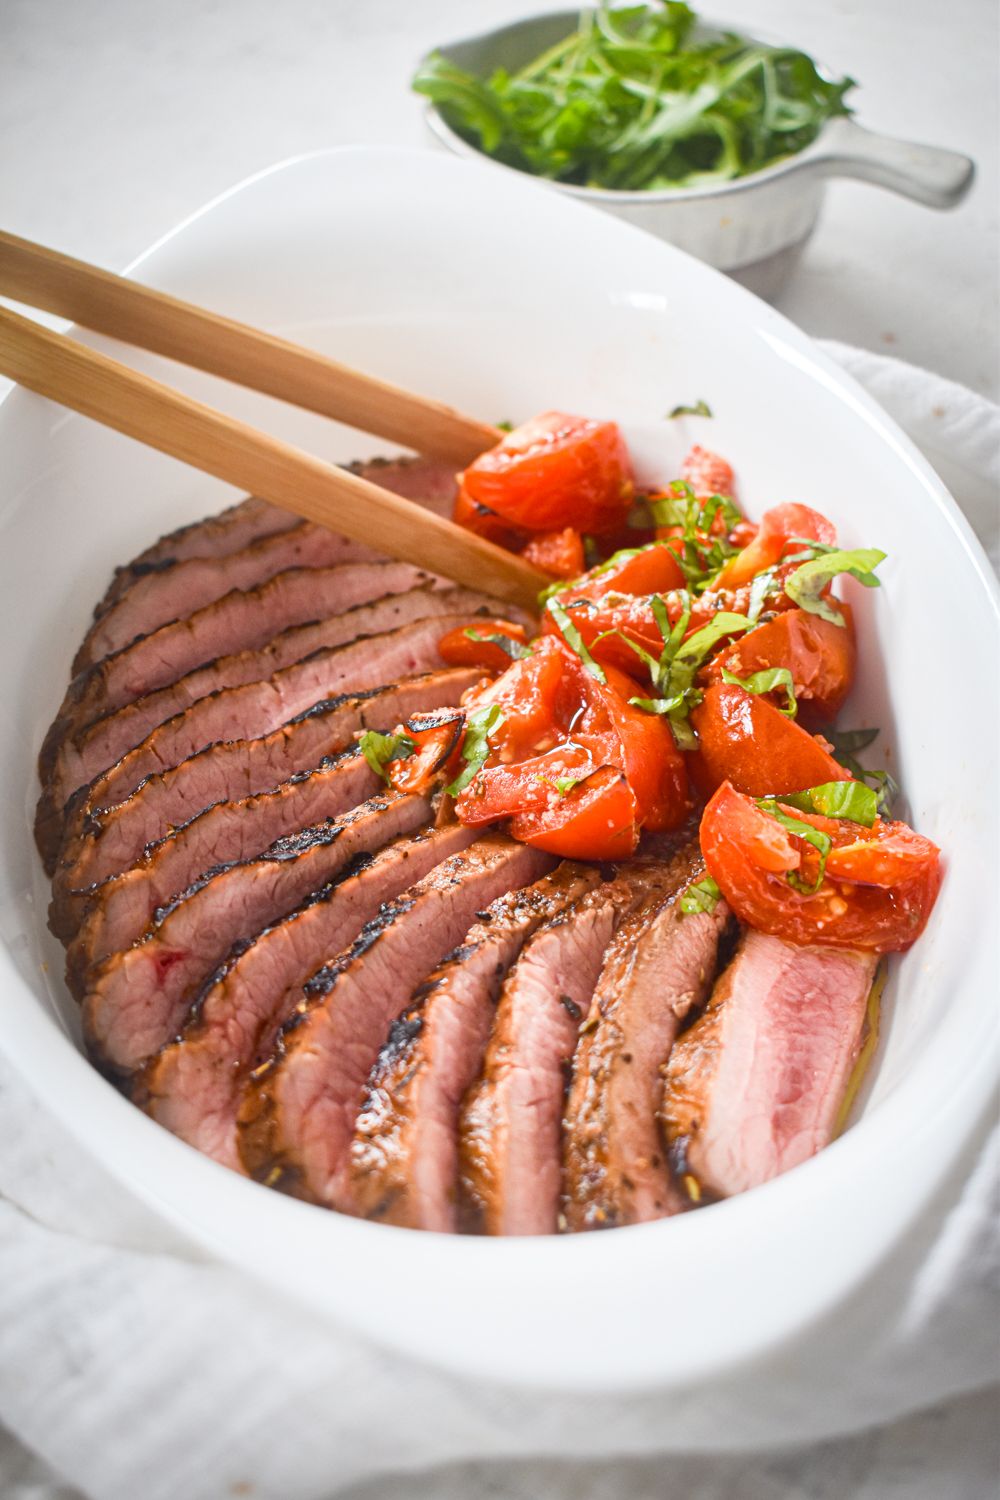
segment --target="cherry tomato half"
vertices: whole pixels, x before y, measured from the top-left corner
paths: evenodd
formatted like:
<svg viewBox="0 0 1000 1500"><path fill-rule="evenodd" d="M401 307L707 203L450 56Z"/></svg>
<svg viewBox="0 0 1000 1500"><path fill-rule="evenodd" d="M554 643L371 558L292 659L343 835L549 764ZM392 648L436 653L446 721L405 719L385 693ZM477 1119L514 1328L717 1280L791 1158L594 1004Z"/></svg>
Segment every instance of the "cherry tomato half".
<svg viewBox="0 0 1000 1500"><path fill-rule="evenodd" d="M524 545L527 534L511 527L499 516L473 499L463 484L460 485L453 512L453 521L466 529L510 551L518 551Z"/></svg>
<svg viewBox="0 0 1000 1500"><path fill-rule="evenodd" d="M561 798L552 802L546 810L517 815L511 822L511 833L514 838L564 858L600 860L623 859L635 852L639 835L634 794L625 775L616 768L606 766L600 768Z"/></svg>
<svg viewBox="0 0 1000 1500"><path fill-rule="evenodd" d="M735 493L734 475L731 465L719 455L698 445L694 445L682 463L681 476L699 498L717 495L732 498Z"/></svg>
<svg viewBox="0 0 1000 1500"><path fill-rule="evenodd" d="M602 534L624 523L634 490L630 459L618 424L550 411L512 430L497 446L476 458L463 475L462 486L470 501L485 507L508 524L531 532L548 532L571 526L582 532Z"/></svg>
<svg viewBox="0 0 1000 1500"><path fill-rule="evenodd" d="M710 796L724 782L729 782L739 791L758 798L798 791L833 781L850 780L849 774L817 740L759 695L754 695L735 685L714 683L706 692L703 701L691 712L691 722L698 739L698 750L688 757L689 771L704 796Z"/></svg>
<svg viewBox="0 0 1000 1500"><path fill-rule="evenodd" d="M457 768L457 754L465 723L465 714L457 709L415 714L395 731L413 741L415 748L408 756L388 762L385 769L390 785L399 792L421 794L427 792Z"/></svg>
<svg viewBox="0 0 1000 1500"><path fill-rule="evenodd" d="M936 900L942 877L937 846L902 824L880 820L869 830L843 820L812 817L788 807L787 814L822 830L833 842L824 877L816 891L799 890L787 877L805 867L807 854L814 865L816 852L752 801L724 782L704 809L699 839L708 869L735 915L752 927L791 942L861 948L883 953L908 947L921 934Z"/></svg>

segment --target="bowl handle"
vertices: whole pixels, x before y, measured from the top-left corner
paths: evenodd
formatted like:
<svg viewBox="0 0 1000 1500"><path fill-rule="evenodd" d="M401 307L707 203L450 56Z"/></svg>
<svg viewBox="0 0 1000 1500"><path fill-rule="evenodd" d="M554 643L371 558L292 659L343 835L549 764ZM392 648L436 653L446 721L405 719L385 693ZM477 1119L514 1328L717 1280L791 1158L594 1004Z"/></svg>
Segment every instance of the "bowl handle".
<svg viewBox="0 0 1000 1500"><path fill-rule="evenodd" d="M943 209L957 205L967 194L975 173L975 163L966 156L949 150L901 140L875 133L847 118L831 122L816 145L812 159L826 175L859 179L890 189L928 206Z"/></svg>

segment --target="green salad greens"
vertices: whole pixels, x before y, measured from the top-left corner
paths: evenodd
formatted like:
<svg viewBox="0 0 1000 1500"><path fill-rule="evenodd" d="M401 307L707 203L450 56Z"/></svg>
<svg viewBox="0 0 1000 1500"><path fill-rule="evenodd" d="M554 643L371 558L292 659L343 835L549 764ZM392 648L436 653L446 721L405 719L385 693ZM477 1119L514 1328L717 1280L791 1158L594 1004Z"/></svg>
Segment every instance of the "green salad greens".
<svg viewBox="0 0 1000 1500"><path fill-rule="evenodd" d="M655 4L613 7L605 3L581 13L576 31L514 73L499 68L487 79L477 78L436 53L423 63L412 82L415 90L434 101L448 124L469 142L506 165L561 182L615 190L651 190L717 184L750 174L809 146L829 117L851 113L844 100L855 81L825 79L809 56L795 49L763 45L730 33L698 32L696 14L681 0L659 0Z"/></svg>

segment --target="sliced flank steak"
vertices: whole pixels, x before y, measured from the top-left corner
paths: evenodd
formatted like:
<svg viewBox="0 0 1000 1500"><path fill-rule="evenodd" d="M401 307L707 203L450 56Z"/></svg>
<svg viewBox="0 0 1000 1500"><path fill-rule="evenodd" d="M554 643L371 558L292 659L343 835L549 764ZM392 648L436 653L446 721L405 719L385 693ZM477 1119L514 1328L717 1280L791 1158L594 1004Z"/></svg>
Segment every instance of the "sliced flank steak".
<svg viewBox="0 0 1000 1500"><path fill-rule="evenodd" d="M678 1177L693 1198L728 1196L758 1185L803 1162L831 1141L848 1082L862 1046L868 1000L878 959L872 953L840 949L797 946L748 929L730 965L716 985L705 1012L676 1043L666 1068L661 1119Z"/></svg>
<svg viewBox="0 0 1000 1500"><path fill-rule="evenodd" d="M387 633L419 620L461 613L495 615L504 607L481 593L459 588L439 589L426 585L360 605L329 618L282 632L264 648L231 654L205 665L175 682L108 714L68 737L64 754L78 756L82 765L105 768L117 762L157 727L216 691L261 681L323 649L344 645L361 638Z"/></svg>
<svg viewBox="0 0 1000 1500"><path fill-rule="evenodd" d="M382 560L372 548L317 525L306 523L254 542L239 552L218 559L193 558L135 581L125 593L92 624L72 664L73 675L86 671L90 666L165 625L182 620L233 591L249 591L290 569L308 569Z"/></svg>
<svg viewBox="0 0 1000 1500"><path fill-rule="evenodd" d="M374 854L358 856L339 877L310 895L302 906L246 944L238 944L202 990L180 1038L158 1053L135 1080L132 1095L153 1117L183 1139L236 1170L243 1171L237 1149L236 1118L245 1078L271 1055L280 1028L302 999L302 985L329 957L350 945L380 908L472 841L473 833L456 823L398 839Z"/></svg>
<svg viewBox="0 0 1000 1500"><path fill-rule="evenodd" d="M160 726L110 768L93 776L101 782L100 805L121 801L145 778L176 766L206 746L230 739L263 738L320 702L348 692L358 692L443 665L438 646L443 634L468 618L462 614L415 621L394 631L323 650L274 674L270 679L212 693ZM48 823L51 809L64 806L78 786L93 784L90 778L77 780L80 763L67 762L40 803L39 820Z"/></svg>
<svg viewBox="0 0 1000 1500"><path fill-rule="evenodd" d="M687 889L705 873L696 843L666 865L662 887L653 891L620 928L606 956L589 1015L574 1058L573 1077L564 1115L564 1210L567 1229L578 1230L644 1222L679 1211L688 1202L673 1185L656 1117L662 1093L662 1072L681 1022L708 994L716 972L720 943L732 919L722 900L710 911L684 912L680 903Z"/></svg>
<svg viewBox="0 0 1000 1500"><path fill-rule="evenodd" d="M552 857L492 833L446 861L398 899L387 904L365 928L350 949L307 981L301 1007L282 1030L273 1060L255 1073L246 1087L239 1117L241 1158L250 1174L297 1196L345 1210L351 1209L350 1144L365 1082L394 1019L404 1010L417 983L465 936L480 910L504 891L531 882L553 864Z"/></svg>
<svg viewBox="0 0 1000 1500"><path fill-rule="evenodd" d="M139 939L159 909L210 868L245 861L260 854L279 839L347 812L385 788L359 751L349 751L310 772L302 773L272 790L238 802L221 804L204 812L150 848L136 865L82 896L83 910L72 944L75 966L86 968ZM64 907L67 917L73 917L73 907ZM64 928L60 936L74 935Z"/></svg>
<svg viewBox="0 0 1000 1500"><path fill-rule="evenodd" d="M301 518L256 497L249 497L229 508L164 536L127 565L116 568L112 582L94 613L96 620L137 581L151 573L161 573L191 558L220 558L239 552L259 539L308 525ZM436 460L413 458L392 460L380 459L346 466L352 471L398 494L417 501L438 514L450 514L457 487L453 467Z"/></svg>
<svg viewBox="0 0 1000 1500"><path fill-rule="evenodd" d="M59 891L83 890L129 867L141 857L144 849L208 808L274 788L294 775L311 769L350 746L355 735L369 728L388 730L415 713L453 705L482 677L478 668L455 668L413 676L399 683L321 702L266 737L215 743L166 772L149 776L120 803L109 799L107 778L96 781L87 796L76 797L66 827L59 869Z"/></svg>
<svg viewBox="0 0 1000 1500"><path fill-rule="evenodd" d="M352 1197L357 1214L402 1226L446 1232L457 1230L458 1114L463 1096L480 1072L503 979L531 934L593 887L601 878L598 868L567 862L532 886L498 897L449 957L417 988L410 1005L393 1026L368 1081L351 1148Z"/></svg>
<svg viewBox="0 0 1000 1500"><path fill-rule="evenodd" d="M561 1119L567 1078L582 1021L586 1015L607 948L620 922L642 893L634 883L621 879L599 885L532 935L505 981L480 1080L467 1095L460 1118L460 1174L466 1226L493 1235L549 1234L557 1231L561 1189Z"/></svg>
<svg viewBox="0 0 1000 1500"><path fill-rule="evenodd" d="M281 574L255 590L233 592L184 620L176 621L135 642L72 681L58 715L47 734L39 756L39 774L44 786L53 781L60 756L72 735L102 717L173 682L220 657L263 648L280 632L391 594L404 592L426 581L426 576L406 564L378 562L350 564L327 569L296 569Z"/></svg>
<svg viewBox="0 0 1000 1500"><path fill-rule="evenodd" d="M164 536L141 553L130 563L116 567L106 592L95 608L93 618L98 619L137 581L153 573L163 573L189 558L219 558L240 550L258 540L306 524L299 517L257 497L250 496L223 511L178 529Z"/></svg>
<svg viewBox="0 0 1000 1500"><path fill-rule="evenodd" d="M159 911L142 941L122 953L113 954L87 976L69 973L70 988L83 996L84 1036L93 1059L110 1073L129 1074L178 1034L197 992L233 946L294 909L311 892L334 877L355 854L372 851L428 822L432 811L427 799L389 793L365 803L342 817L282 839L255 859L208 872L166 908Z"/></svg>

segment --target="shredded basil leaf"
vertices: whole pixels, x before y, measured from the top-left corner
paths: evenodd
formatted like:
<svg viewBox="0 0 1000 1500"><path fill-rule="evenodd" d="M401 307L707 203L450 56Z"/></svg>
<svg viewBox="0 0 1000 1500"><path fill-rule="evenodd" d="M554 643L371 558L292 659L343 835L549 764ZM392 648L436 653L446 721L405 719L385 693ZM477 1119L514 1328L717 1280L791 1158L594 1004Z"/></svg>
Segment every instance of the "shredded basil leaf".
<svg viewBox="0 0 1000 1500"><path fill-rule="evenodd" d="M589 771L579 776L548 777L543 775L538 775L534 778L541 783L553 786L560 798L564 797L580 783L588 779L593 772Z"/></svg>
<svg viewBox="0 0 1000 1500"><path fill-rule="evenodd" d="M628 702L646 712L667 716L678 747L686 751L694 750L698 744L688 721L690 710L701 701L702 694L694 685L695 675L721 636L742 632L751 625L745 616L723 610L708 623L685 640L684 636L690 619L689 601L685 600L685 607L677 622L671 627L665 604L659 597L654 597L651 607L665 643L659 661L654 664L648 653L628 642L650 667L653 686L657 696L647 698L633 697Z"/></svg>
<svg viewBox="0 0 1000 1500"><path fill-rule="evenodd" d="M861 765L852 752L866 748L876 739L880 730L871 730L826 731L825 736L834 747L834 758L857 780L872 784L876 797L878 814L887 818L890 814L893 802L899 793L899 786L887 770L869 770Z"/></svg>
<svg viewBox="0 0 1000 1500"><path fill-rule="evenodd" d="M827 783L795 793L782 795L782 802L804 811L853 822L868 827L874 826L878 812L876 793L861 781L840 781Z"/></svg>
<svg viewBox="0 0 1000 1500"><path fill-rule="evenodd" d="M788 668L778 667L759 671L743 680L723 667L722 678L724 682L742 687L746 691L756 695L769 693L780 688L785 690L787 698L787 706L778 710L794 721L797 715L797 702L793 677Z"/></svg>
<svg viewBox="0 0 1000 1500"><path fill-rule="evenodd" d="M509 419L505 419L495 423L496 428L500 431L506 433L512 432L514 428L514 424Z"/></svg>
<svg viewBox="0 0 1000 1500"><path fill-rule="evenodd" d="M803 51L758 42L727 32L697 33L695 13L681 0L619 6L606 1L565 21L567 35L514 71L501 67L485 78L466 71L436 52L419 67L412 87L436 103L451 126L465 139L506 165L560 182L628 191L717 184L750 174L808 147L830 117L851 113L844 99L854 85L850 78L829 79Z"/></svg>
<svg viewBox="0 0 1000 1500"><path fill-rule="evenodd" d="M702 880L689 886L681 898L679 905L682 912L687 916L701 913L710 913L714 911L721 896L721 891L716 881L709 875Z"/></svg>
<svg viewBox="0 0 1000 1500"><path fill-rule="evenodd" d="M587 671L600 683L606 683L606 675L600 666L594 659L584 642L581 634L564 609L555 598L550 598L545 606L554 619L561 634L569 646L582 660Z"/></svg>
<svg viewBox="0 0 1000 1500"><path fill-rule="evenodd" d="M787 872L785 879L795 889L805 894L815 894L822 884L825 874L826 862L833 843L828 835L808 824L785 814L773 799L756 799L758 807L767 813L789 832L809 843L819 853L819 866L814 884L809 885L794 870Z"/></svg>
<svg viewBox="0 0 1000 1500"><path fill-rule="evenodd" d="M358 745L371 770L388 784L390 779L385 768L391 761L409 758L414 753L416 746L415 741L405 734L385 734L373 730L369 730L359 737Z"/></svg>
<svg viewBox="0 0 1000 1500"><path fill-rule="evenodd" d="M697 594L708 588L726 561L739 550L729 542L726 535L712 536L710 530L720 516L727 533L743 519L732 500L720 495L699 498L686 481L674 481L664 496L649 501L649 508L656 526L677 527L681 533L671 546L688 587Z"/></svg>
<svg viewBox="0 0 1000 1500"><path fill-rule="evenodd" d="M785 581L785 592L798 606L842 627L846 623L842 613L831 601L821 597L824 590L835 577L844 574L852 575L866 588L879 587L880 581L874 574L874 569L885 559L886 554L876 548L828 552L801 565Z"/></svg>
<svg viewBox="0 0 1000 1500"><path fill-rule="evenodd" d="M500 633L481 634L473 627L467 627L462 634L475 642L494 644L513 660L523 659L531 655L531 648L525 644Z"/></svg>
<svg viewBox="0 0 1000 1500"><path fill-rule="evenodd" d="M489 742L490 736L506 719L500 705L492 704L486 707L475 710L468 716L460 758L466 763L459 775L445 790L448 795L455 797L472 781L482 768L488 756L490 748Z"/></svg>
<svg viewBox="0 0 1000 1500"><path fill-rule="evenodd" d="M699 416L709 418L713 416L711 409L703 399L699 399L696 403L689 405L677 405L668 413L668 420L674 419L685 416Z"/></svg>

